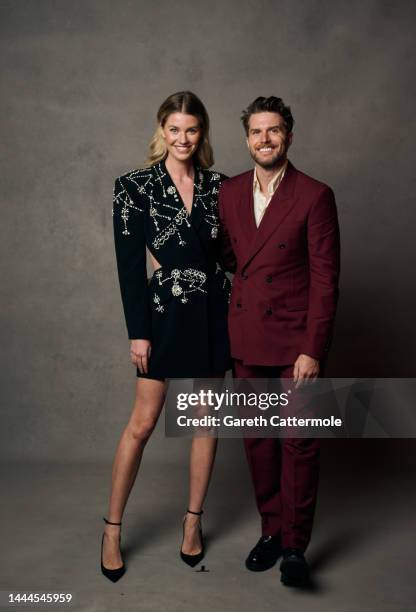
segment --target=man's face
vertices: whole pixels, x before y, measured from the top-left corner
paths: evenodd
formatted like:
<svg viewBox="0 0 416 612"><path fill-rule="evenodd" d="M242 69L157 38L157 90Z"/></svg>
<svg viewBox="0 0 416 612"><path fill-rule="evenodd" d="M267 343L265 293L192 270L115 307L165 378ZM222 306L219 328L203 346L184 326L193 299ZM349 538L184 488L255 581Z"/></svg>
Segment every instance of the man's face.
<svg viewBox="0 0 416 612"><path fill-rule="evenodd" d="M292 141L293 134L287 132L283 118L279 113L269 112L259 112L251 115L249 121L247 141L250 154L256 163L265 169L270 169L279 167L285 160L287 151Z"/></svg>

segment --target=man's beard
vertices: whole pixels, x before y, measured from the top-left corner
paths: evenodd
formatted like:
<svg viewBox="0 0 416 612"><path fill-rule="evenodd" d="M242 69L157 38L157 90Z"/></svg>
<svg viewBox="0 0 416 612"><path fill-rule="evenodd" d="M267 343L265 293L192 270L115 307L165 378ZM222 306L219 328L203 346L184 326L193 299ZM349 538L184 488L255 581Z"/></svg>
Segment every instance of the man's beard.
<svg viewBox="0 0 416 612"><path fill-rule="evenodd" d="M284 162L286 158L286 149L282 152L278 152L271 158L267 162L263 161L256 156L256 151L252 152L250 149L250 154L253 160L261 167L266 170L271 170L271 169L280 167Z"/></svg>

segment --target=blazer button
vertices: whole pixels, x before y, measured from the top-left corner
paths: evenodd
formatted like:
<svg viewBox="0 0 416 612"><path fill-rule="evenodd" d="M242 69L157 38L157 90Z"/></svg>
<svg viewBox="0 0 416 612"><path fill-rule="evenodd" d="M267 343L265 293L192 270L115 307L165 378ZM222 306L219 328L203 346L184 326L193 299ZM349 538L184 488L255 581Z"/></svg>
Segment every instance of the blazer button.
<svg viewBox="0 0 416 612"><path fill-rule="evenodd" d="M237 308L241 309L242 308L242 304L241 303L237 303L236 306Z"/></svg>
<svg viewBox="0 0 416 612"><path fill-rule="evenodd" d="M286 244L285 243L281 243L278 245L279 249L283 249L286 248Z"/></svg>
<svg viewBox="0 0 416 612"><path fill-rule="evenodd" d="M242 278L243 280L247 280L248 279L248 275L246 274L242 274Z"/></svg>
<svg viewBox="0 0 416 612"><path fill-rule="evenodd" d="M266 276L266 281L267 283L271 283L272 281L272 277L273 276L270 275Z"/></svg>
<svg viewBox="0 0 416 612"><path fill-rule="evenodd" d="M270 316L271 314L272 316L272 309L270 308L266 310L266 314Z"/></svg>

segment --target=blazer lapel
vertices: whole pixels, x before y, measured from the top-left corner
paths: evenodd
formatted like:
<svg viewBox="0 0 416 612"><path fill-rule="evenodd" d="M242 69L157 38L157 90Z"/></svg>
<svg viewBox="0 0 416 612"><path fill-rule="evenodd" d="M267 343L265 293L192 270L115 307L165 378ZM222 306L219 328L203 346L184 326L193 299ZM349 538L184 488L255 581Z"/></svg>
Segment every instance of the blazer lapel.
<svg viewBox="0 0 416 612"><path fill-rule="evenodd" d="M273 234L297 202L293 195L296 179L296 169L289 161L284 176L281 183L267 207L259 226L254 234L250 245L248 249L243 268L247 266L248 264ZM251 193L251 204L250 209L252 221L255 227L254 215L253 188L252 183L250 187Z"/></svg>
<svg viewBox="0 0 416 612"><path fill-rule="evenodd" d="M193 228L198 229L205 216L210 214L209 203L204 201L204 199L210 191L209 179L205 175L205 174L201 168L197 167L195 169L194 190L193 201L190 218Z"/></svg>
<svg viewBox="0 0 416 612"><path fill-rule="evenodd" d="M183 201L166 167L164 159L154 166L155 172L155 177L154 181L160 193L160 201L172 210L172 217L180 211L186 211ZM209 187L207 181L201 168L195 166L195 172L192 207L191 214L187 213L187 219L194 229L198 229L205 215L209 213L204 198Z"/></svg>
<svg viewBox="0 0 416 612"><path fill-rule="evenodd" d="M179 194L167 170L164 159L153 166L153 171L154 175L153 182L156 194L155 200L161 203L165 207L171 208L171 217L172 217L183 208L183 204Z"/></svg>
<svg viewBox="0 0 416 612"><path fill-rule="evenodd" d="M240 227L246 243L246 248L249 248L257 231L254 214L253 186L254 174L254 170L247 173L241 192L240 201L238 207L238 211L240 222Z"/></svg>

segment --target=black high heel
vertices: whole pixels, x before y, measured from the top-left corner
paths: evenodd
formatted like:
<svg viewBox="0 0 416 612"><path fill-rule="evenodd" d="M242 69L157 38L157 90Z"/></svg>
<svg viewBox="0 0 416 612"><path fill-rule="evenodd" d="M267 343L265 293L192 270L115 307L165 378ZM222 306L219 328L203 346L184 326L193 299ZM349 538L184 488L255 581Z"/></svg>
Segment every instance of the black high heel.
<svg viewBox="0 0 416 612"><path fill-rule="evenodd" d="M103 533L101 545L101 570L104 576L113 582L117 582L121 578L125 572L125 567L124 563L120 568L113 569L109 569L104 566L102 562L103 542L105 533ZM113 525L121 526L122 523L116 523L108 521L104 516L103 518L106 524ZM118 539L121 540L121 534Z"/></svg>
<svg viewBox="0 0 416 612"><path fill-rule="evenodd" d="M204 548L204 544L201 523L199 523L199 534L201 542L201 548L202 546L201 552L193 555L185 554L182 550L182 545L180 551L180 556L183 561L188 565L192 567L196 566L202 559L205 553ZM203 515L203 511L197 512L193 512L188 509L187 513L193 514L199 516ZM186 514L183 521L183 540L184 538L184 530Z"/></svg>

